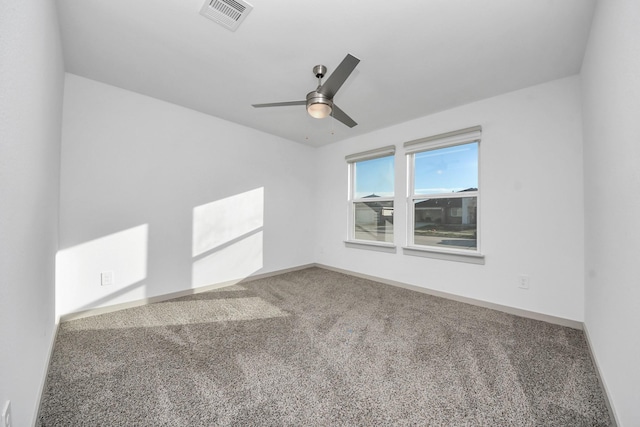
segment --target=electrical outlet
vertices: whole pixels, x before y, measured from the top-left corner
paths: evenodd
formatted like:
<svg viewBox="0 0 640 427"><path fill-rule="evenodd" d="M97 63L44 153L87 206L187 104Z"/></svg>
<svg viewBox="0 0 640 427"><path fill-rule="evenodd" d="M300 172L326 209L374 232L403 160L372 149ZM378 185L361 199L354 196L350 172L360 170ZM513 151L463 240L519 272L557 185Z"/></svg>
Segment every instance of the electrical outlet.
<svg viewBox="0 0 640 427"><path fill-rule="evenodd" d="M113 285L114 281L114 273L111 271L101 272L101 286L108 286Z"/></svg>
<svg viewBox="0 0 640 427"><path fill-rule="evenodd" d="M528 290L530 286L530 280L529 276L524 275L520 275L518 278L518 287L521 289Z"/></svg>
<svg viewBox="0 0 640 427"><path fill-rule="evenodd" d="M11 401L7 401L3 408L1 422L2 420L2 427L10 427L12 426L11 405Z"/></svg>

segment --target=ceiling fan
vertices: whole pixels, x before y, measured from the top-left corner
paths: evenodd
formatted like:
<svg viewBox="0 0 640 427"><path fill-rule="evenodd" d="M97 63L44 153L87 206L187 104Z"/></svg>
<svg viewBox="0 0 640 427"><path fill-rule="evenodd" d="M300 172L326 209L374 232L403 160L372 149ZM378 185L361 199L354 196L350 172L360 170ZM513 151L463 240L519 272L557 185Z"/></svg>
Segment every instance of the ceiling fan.
<svg viewBox="0 0 640 427"><path fill-rule="evenodd" d="M306 105L307 111L309 115L315 118L324 118L330 115L352 129L357 123L336 105L332 101L337 92L356 67L360 60L352 55L348 54L323 84L322 79L328 69L323 65L316 65L313 69L313 73L318 79L318 87L313 91L308 93L305 100L297 101L257 104L251 105L256 108L302 105Z"/></svg>

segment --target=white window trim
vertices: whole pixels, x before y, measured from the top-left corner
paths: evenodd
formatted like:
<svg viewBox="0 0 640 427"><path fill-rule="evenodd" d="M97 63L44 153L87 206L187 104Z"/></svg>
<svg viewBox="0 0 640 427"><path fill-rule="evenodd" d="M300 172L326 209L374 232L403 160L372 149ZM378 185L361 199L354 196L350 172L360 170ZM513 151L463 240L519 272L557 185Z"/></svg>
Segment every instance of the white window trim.
<svg viewBox="0 0 640 427"><path fill-rule="evenodd" d="M431 249L431 247L423 246L407 246L402 248L404 255L423 257L437 259L470 263L475 264L485 264L485 256L480 253L468 251L463 252L459 250L442 248L437 248Z"/></svg>
<svg viewBox="0 0 640 427"><path fill-rule="evenodd" d="M484 256L481 251L481 199L480 195L481 139L481 125L411 141L404 142L407 175L406 186L406 198L407 214L406 239L407 245L402 248L405 255L419 256L480 264L484 264ZM418 199L451 198L451 193L427 194L414 194L415 174L415 154L429 150L465 144L478 141L478 190L462 194L458 193L454 198L471 197L476 197L477 208L476 229L476 250L470 250L447 248L440 248L432 246L414 244L414 218L415 214L414 207L414 201Z"/></svg>
<svg viewBox="0 0 640 427"><path fill-rule="evenodd" d="M390 243L386 242L381 242L362 240L345 240L344 242L346 247L350 248L374 250L375 251L391 253L396 253L397 248L395 244Z"/></svg>
<svg viewBox="0 0 640 427"><path fill-rule="evenodd" d="M396 146L392 145L344 156L348 166L348 182L347 213L348 217L347 222L347 240L345 240L345 246L352 248L370 249L385 252L391 252L395 253L396 249L395 243L367 240L355 239L355 209L353 209L355 203L364 202L373 202L371 198L354 198L355 169L354 165L357 162L390 156L395 156ZM375 199L376 202L385 202L390 201L394 203L394 217L395 215L395 195L388 197L380 197ZM395 240L395 229L394 231L394 242Z"/></svg>

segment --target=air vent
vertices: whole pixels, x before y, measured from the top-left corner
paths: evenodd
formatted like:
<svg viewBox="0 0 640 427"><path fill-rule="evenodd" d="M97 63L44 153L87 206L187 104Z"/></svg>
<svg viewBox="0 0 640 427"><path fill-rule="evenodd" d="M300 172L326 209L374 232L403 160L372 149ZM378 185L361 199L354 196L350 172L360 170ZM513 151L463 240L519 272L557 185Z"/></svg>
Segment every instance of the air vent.
<svg viewBox="0 0 640 427"><path fill-rule="evenodd" d="M207 0L201 9L200 14L218 23L232 31L236 30L242 21L243 21L253 8L253 6L246 2L241 0Z"/></svg>

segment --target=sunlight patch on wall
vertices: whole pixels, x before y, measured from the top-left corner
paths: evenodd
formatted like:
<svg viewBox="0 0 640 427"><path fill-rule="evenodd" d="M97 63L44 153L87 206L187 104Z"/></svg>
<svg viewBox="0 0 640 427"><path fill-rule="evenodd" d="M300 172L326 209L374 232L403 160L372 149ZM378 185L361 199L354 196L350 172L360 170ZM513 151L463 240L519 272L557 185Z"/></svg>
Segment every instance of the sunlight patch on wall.
<svg viewBox="0 0 640 427"><path fill-rule="evenodd" d="M259 270L263 267L263 232L260 230L219 249L195 261L192 268L192 287L199 287L228 281L230 285L247 277Z"/></svg>
<svg viewBox="0 0 640 427"><path fill-rule="evenodd" d="M264 188L260 187L249 191L193 208L193 231L192 256L197 256L214 249L262 227L264 215Z"/></svg>
<svg viewBox="0 0 640 427"><path fill-rule="evenodd" d="M56 315L62 315L83 309L106 306L134 299L141 299L145 297L145 289L141 283L147 276L148 244L149 224L144 224L59 251L56 256ZM113 283L106 286L101 285L101 276L103 272L113 272Z"/></svg>
<svg viewBox="0 0 640 427"><path fill-rule="evenodd" d="M192 266L192 288L223 283L230 286L251 275L263 267L264 187L255 189L195 207L193 211L193 227L192 256L196 258Z"/></svg>

